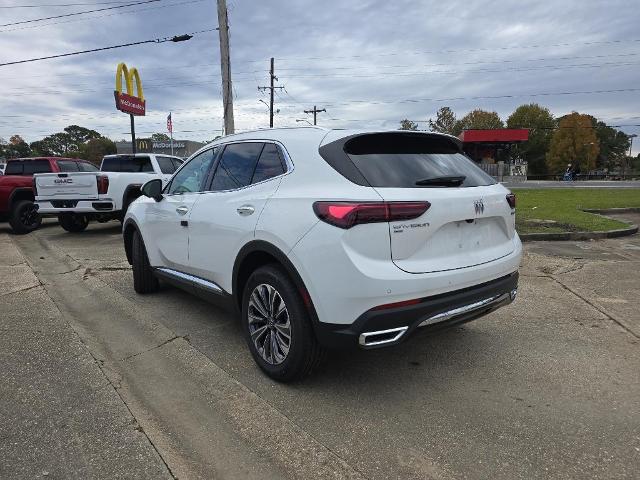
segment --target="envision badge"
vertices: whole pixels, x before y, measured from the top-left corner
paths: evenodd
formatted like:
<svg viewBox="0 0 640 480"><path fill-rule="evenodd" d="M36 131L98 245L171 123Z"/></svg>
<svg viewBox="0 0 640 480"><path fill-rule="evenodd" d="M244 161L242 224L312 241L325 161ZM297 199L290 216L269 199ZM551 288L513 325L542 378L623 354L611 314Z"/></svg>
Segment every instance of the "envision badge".
<svg viewBox="0 0 640 480"><path fill-rule="evenodd" d="M479 215L483 214L484 210L484 206L483 199L478 199L480 200L475 200L474 203L475 214L478 215Z"/></svg>

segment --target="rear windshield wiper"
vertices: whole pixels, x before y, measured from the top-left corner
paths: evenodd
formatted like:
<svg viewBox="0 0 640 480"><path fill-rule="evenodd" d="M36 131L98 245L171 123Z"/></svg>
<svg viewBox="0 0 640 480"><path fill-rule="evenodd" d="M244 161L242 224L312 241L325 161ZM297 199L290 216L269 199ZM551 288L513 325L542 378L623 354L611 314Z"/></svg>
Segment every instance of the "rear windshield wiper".
<svg viewBox="0 0 640 480"><path fill-rule="evenodd" d="M423 179L416 181L415 184L419 186L433 186L452 187L456 187L461 185L465 180L467 176L443 176L439 177L435 177Z"/></svg>

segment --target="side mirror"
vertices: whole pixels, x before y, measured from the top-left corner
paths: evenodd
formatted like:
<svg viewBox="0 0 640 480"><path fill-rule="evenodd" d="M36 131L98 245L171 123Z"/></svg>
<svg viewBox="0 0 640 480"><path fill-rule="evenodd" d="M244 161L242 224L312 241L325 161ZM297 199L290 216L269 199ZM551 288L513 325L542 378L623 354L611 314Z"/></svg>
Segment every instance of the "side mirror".
<svg viewBox="0 0 640 480"><path fill-rule="evenodd" d="M163 199L162 194L163 185L161 179L154 179L147 182L141 187L141 191L143 195L147 197L152 198L157 202Z"/></svg>

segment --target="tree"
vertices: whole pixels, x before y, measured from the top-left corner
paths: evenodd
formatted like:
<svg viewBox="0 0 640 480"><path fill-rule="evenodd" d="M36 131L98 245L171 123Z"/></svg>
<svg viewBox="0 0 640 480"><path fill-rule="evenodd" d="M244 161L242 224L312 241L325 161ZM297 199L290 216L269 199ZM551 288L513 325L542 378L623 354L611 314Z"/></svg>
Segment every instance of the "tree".
<svg viewBox="0 0 640 480"><path fill-rule="evenodd" d="M82 146L92 139L99 138L102 136L97 131L78 126L79 125L71 125L64 128L64 132L68 135L64 138L68 143L66 147L67 153L71 153L80 152Z"/></svg>
<svg viewBox="0 0 640 480"><path fill-rule="evenodd" d="M91 138L82 148L81 157L99 166L103 156L117 153L116 144L111 140L105 137Z"/></svg>
<svg viewBox="0 0 640 480"><path fill-rule="evenodd" d="M414 131L418 130L418 127L417 123L407 119L401 120L399 129L404 130L409 130Z"/></svg>
<svg viewBox="0 0 640 480"><path fill-rule="evenodd" d="M595 168L597 158L599 151L598 140L589 115L574 112L560 118L558 127L552 137L549 151L546 158L548 170L553 173L562 173L569 164L585 173Z"/></svg>
<svg viewBox="0 0 640 480"><path fill-rule="evenodd" d="M489 112L479 109L475 109L457 121L453 130L453 134L457 136L464 130L473 129L497 129L504 128L504 124L497 113L498 112Z"/></svg>
<svg viewBox="0 0 640 480"><path fill-rule="evenodd" d="M455 115L452 110L448 107L441 107L436 114L436 120L429 119L429 129L434 132L444 133L453 135L456 129L456 119Z"/></svg>
<svg viewBox="0 0 640 480"><path fill-rule="evenodd" d="M170 137L166 134L162 133L155 133L151 135L151 140L157 142L168 142L170 141Z"/></svg>
<svg viewBox="0 0 640 480"><path fill-rule="evenodd" d="M618 169L625 170L627 162L627 155L630 145L629 137L624 133L589 115L597 137L600 150L596 160L596 168L612 170Z"/></svg>
<svg viewBox="0 0 640 480"><path fill-rule="evenodd" d="M556 124L554 117L548 109L537 104L532 103L519 106L509 117L506 123L508 128L524 128L529 129L529 138L527 142L515 145L512 149L512 154L528 162L528 173L541 175L547 173L547 168L545 160Z"/></svg>
<svg viewBox="0 0 640 480"><path fill-rule="evenodd" d="M37 155L48 156L69 156L74 146L68 133L59 132L48 136L39 141L31 143L31 148Z"/></svg>
<svg viewBox="0 0 640 480"><path fill-rule="evenodd" d="M0 139L0 158L12 158L27 157L31 155L31 150L29 146L20 135L14 135L10 137L9 142L7 142L3 139Z"/></svg>

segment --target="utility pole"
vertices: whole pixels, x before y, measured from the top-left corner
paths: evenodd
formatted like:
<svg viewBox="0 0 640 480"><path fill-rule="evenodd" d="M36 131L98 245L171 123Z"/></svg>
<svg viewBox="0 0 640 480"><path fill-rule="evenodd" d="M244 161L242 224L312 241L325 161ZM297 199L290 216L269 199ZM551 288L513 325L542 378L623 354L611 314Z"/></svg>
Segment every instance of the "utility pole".
<svg viewBox="0 0 640 480"><path fill-rule="evenodd" d="M315 104L312 110L304 110L304 113L308 114L313 113L313 124L314 126L317 125L317 113L324 112L326 112L326 109L323 108L323 109L318 110Z"/></svg>
<svg viewBox="0 0 640 480"><path fill-rule="evenodd" d="M266 87L257 87L261 91L270 90L270 101L269 105L270 113L270 128L273 128L274 112L274 93L275 89L283 89L283 86L275 86L274 82L278 80L274 73L274 59L275 58L271 57L270 62L270 86Z"/></svg>
<svg viewBox="0 0 640 480"><path fill-rule="evenodd" d="M227 11L226 0L217 0L217 7L221 66L222 82L223 107L224 111L224 126L226 135L233 134L235 129L234 126L233 100L233 94L230 67L229 38L228 16Z"/></svg>

